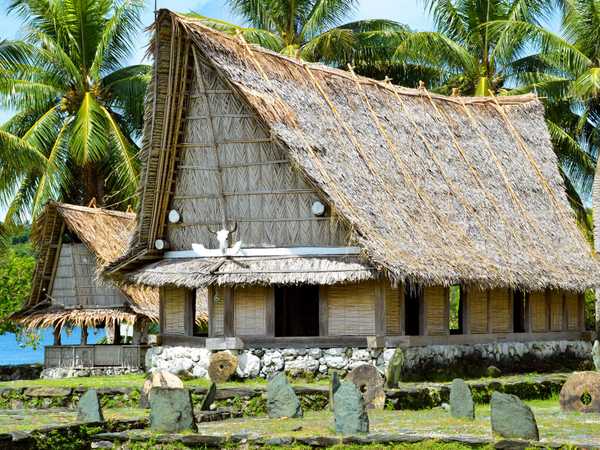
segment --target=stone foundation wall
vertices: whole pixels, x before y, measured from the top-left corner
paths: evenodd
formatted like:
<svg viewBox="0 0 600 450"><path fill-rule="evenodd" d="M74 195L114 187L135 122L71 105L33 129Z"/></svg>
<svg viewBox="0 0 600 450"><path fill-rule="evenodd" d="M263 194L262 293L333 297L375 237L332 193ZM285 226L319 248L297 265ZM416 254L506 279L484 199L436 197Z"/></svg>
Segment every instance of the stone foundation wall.
<svg viewBox="0 0 600 450"><path fill-rule="evenodd" d="M585 370L591 367L591 343L582 341L535 341L526 343L512 342L469 345L436 345L404 349L404 367L402 373L402 380L448 380L454 377L478 377L488 375L489 370L496 370L496 375L503 373L539 372ZM376 350L354 348L306 349L253 349L238 351L238 362L237 377L242 378L267 377L282 370L293 376L319 377L334 369L343 374L362 364L373 364L384 374L396 349L391 348ZM206 377L211 351L200 348L164 346L150 348L146 355L146 366L149 371L167 370L180 376L197 378Z"/></svg>
<svg viewBox="0 0 600 450"><path fill-rule="evenodd" d="M43 368L42 364L23 364L21 365L8 365L0 366L0 381L28 380L39 379Z"/></svg>
<svg viewBox="0 0 600 450"><path fill-rule="evenodd" d="M116 367L108 367L104 368L95 368L91 369L87 368L49 368L42 370L39 378L48 379L55 379L79 377L100 376L107 376L131 374L144 373L144 370L140 369L135 369Z"/></svg>

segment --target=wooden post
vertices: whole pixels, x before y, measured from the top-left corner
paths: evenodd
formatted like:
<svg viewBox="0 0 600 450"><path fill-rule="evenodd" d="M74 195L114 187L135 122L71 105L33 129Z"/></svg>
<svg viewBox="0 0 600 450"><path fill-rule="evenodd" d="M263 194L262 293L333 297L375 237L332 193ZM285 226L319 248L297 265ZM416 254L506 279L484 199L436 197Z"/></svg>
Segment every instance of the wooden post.
<svg viewBox="0 0 600 450"><path fill-rule="evenodd" d="M328 286L319 286L319 336L328 336Z"/></svg>
<svg viewBox="0 0 600 450"><path fill-rule="evenodd" d="M224 290L224 336L231 337L235 335L234 324L234 287L225 287Z"/></svg>
<svg viewBox="0 0 600 450"><path fill-rule="evenodd" d="M115 321L114 330L114 334L113 343L119 345L117 344L121 344L122 339L121 335L121 331L120 322Z"/></svg>
<svg viewBox="0 0 600 450"><path fill-rule="evenodd" d="M376 283L375 312L375 331L377 337L382 337L386 335L386 322L385 293L384 289L383 282Z"/></svg>
<svg viewBox="0 0 600 450"><path fill-rule="evenodd" d="M208 306L208 336L213 337L215 332L214 331L214 308L215 290L214 286L209 286L207 289L208 303L207 308Z"/></svg>
<svg viewBox="0 0 600 450"><path fill-rule="evenodd" d="M62 345L62 341L61 336L62 327L60 326L55 326L53 332L53 345L58 346Z"/></svg>
<svg viewBox="0 0 600 450"><path fill-rule="evenodd" d="M463 288L461 285L460 292L460 299L462 310L462 317L460 318L461 322L462 334L471 334L470 321L469 299L468 292L468 288Z"/></svg>
<svg viewBox="0 0 600 450"><path fill-rule="evenodd" d="M524 329L526 333L531 333L532 331L531 310L530 294L527 292L523 294L524 298Z"/></svg>
<svg viewBox="0 0 600 450"><path fill-rule="evenodd" d="M275 336L275 287L272 286L268 288L267 287L268 291L266 297L265 313L266 331L266 336L273 337Z"/></svg>
<svg viewBox="0 0 600 450"><path fill-rule="evenodd" d="M81 328L81 345L85 346L88 342L88 331L87 326L83 325Z"/></svg>
<svg viewBox="0 0 600 450"><path fill-rule="evenodd" d="M195 319L195 291L191 289L182 288L184 289L184 334L187 336L193 336L194 331Z"/></svg>

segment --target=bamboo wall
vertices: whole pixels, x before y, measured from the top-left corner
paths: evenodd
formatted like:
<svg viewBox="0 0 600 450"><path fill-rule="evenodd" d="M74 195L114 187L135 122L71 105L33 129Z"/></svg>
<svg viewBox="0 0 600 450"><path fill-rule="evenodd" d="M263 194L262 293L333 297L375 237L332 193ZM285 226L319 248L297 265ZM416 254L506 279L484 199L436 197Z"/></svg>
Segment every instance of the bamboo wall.
<svg viewBox="0 0 600 450"><path fill-rule="evenodd" d="M503 288L489 290L489 305L490 331L493 333L510 333L513 329L513 319L512 296L510 290L509 289Z"/></svg>
<svg viewBox="0 0 600 450"><path fill-rule="evenodd" d="M209 317L210 324L209 327L211 331L212 336L224 336L224 298L225 300L224 288L220 287L215 288L214 298L213 296L212 300L212 308L208 308L211 313L211 317Z"/></svg>
<svg viewBox="0 0 600 450"><path fill-rule="evenodd" d="M447 288L434 286L432 287L424 287L423 292L422 328L422 333L426 335L445 335L449 334L449 293Z"/></svg>
<svg viewBox="0 0 600 450"><path fill-rule="evenodd" d="M297 170L293 170L284 152L273 141L257 120L252 110L199 57L197 61L192 60L194 74L186 104L183 120L183 142L178 146L179 161L176 171L175 192L170 206L181 213L182 223L168 225L168 235L172 250L190 250L192 242L215 248L218 244L214 235L206 228L220 229L224 220L230 227L236 222L239 227L233 239L243 240L245 246L251 246L345 245L347 241L345 232L340 224L326 217L315 217L311 212L311 204L319 198Z"/></svg>
<svg viewBox="0 0 600 450"><path fill-rule="evenodd" d="M161 312L162 316L161 320L162 326L162 334L182 335L186 335L186 306L187 296L186 289L173 287L163 287L160 291Z"/></svg>
<svg viewBox="0 0 600 450"><path fill-rule="evenodd" d="M120 307L126 303L126 299L119 289L107 283L99 283L96 278L97 263L95 257L84 244L80 243L63 244L60 248L60 253L50 295L54 304L70 307L87 307L91 308L102 307Z"/></svg>
<svg viewBox="0 0 600 450"><path fill-rule="evenodd" d="M404 288L393 288L388 282L370 281L345 285L322 286L320 292L322 300L326 301L326 308L321 309L326 323L326 336L374 336L378 334L377 318L378 302L384 302L384 333L388 336L404 336ZM474 288L464 288L462 294L464 334L508 334L513 332L513 292L504 288L485 290ZM529 331L535 333L573 331L583 330L582 297L574 293L550 292L531 292L526 296L525 321ZM240 287L233 290L233 334L240 336L267 336L269 313L269 302L271 298L271 287ZM423 287L421 318L421 335L432 336L449 336L449 291L447 287ZM224 335L224 288L216 288L211 307L211 336L220 336Z"/></svg>
<svg viewBox="0 0 600 450"><path fill-rule="evenodd" d="M472 334L481 334L488 333L489 328L488 325L489 310L488 303L488 291L477 288L471 288L466 291L467 315L468 330Z"/></svg>
<svg viewBox="0 0 600 450"><path fill-rule="evenodd" d="M384 282L385 308L386 334L391 336L398 335L402 335L404 329L403 325L404 313L404 291L402 287L396 288L392 287L389 283Z"/></svg>
<svg viewBox="0 0 600 450"><path fill-rule="evenodd" d="M262 336L266 335L266 308L269 288L263 287L247 287L235 289L234 294L234 334L240 336Z"/></svg>
<svg viewBox="0 0 600 450"><path fill-rule="evenodd" d="M330 336L359 335L375 335L375 304L378 291L377 282L373 282L353 283L355 284L327 286L328 316L328 333Z"/></svg>
<svg viewBox="0 0 600 450"><path fill-rule="evenodd" d="M536 332L544 332L548 331L548 310L545 292L533 292L529 294L531 331Z"/></svg>

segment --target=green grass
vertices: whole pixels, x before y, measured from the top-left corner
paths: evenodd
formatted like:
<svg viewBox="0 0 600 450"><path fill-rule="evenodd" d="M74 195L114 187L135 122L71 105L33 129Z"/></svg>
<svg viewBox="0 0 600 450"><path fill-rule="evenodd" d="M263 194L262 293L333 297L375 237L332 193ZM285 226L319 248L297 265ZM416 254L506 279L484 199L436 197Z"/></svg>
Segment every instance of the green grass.
<svg viewBox="0 0 600 450"><path fill-rule="evenodd" d="M46 387L55 387L74 388L78 387L91 388L141 388L147 375L139 374L133 374L131 375L82 377L55 379L20 380L14 381L0 382L0 388ZM245 388L266 387L267 381L260 378L248 381L235 381L218 384L220 388ZM209 387L210 383L207 379L201 378L184 381L184 385L188 387ZM315 386L328 386L328 380L321 380L312 382L308 382L303 380L294 380L293 385L304 386L308 385Z"/></svg>
<svg viewBox="0 0 600 450"><path fill-rule="evenodd" d="M489 405L477 405L476 410L476 419L472 421L453 418L442 408L414 411L369 411L370 433L412 433L426 436L435 439L444 436L469 436L481 438L491 438L490 415ZM334 436L332 413L328 411L308 412L300 419L270 419L266 417L251 419L236 419L223 422L199 423L199 433L221 435L226 436L243 431L251 431L270 436ZM600 414L563 413L560 409L557 399L527 402L533 410L537 420L541 439L546 442L557 442L574 444L581 443L594 443L600 446ZM300 430L292 431L300 426Z"/></svg>
<svg viewBox="0 0 600 450"><path fill-rule="evenodd" d="M0 433L5 433L15 431L29 431L48 426L64 425L75 422L77 418L77 412L73 410L55 409L42 410L32 409L10 411L0 410ZM106 420L121 420L137 418L145 418L148 414L147 410L132 408L123 408L119 409L104 409L104 415Z"/></svg>
<svg viewBox="0 0 600 450"><path fill-rule="evenodd" d="M0 382L0 388L46 387L61 387L74 388L78 387L91 388L141 388L145 379L145 375L141 374L135 374L131 375L105 376L54 379L22 380L14 381ZM503 376L495 379L489 378L483 378L467 380L470 383L477 383L494 380L499 382L506 383L522 381L532 381L544 375L534 373L526 374ZM247 381L235 381L218 384L220 388L245 388L266 387L266 380L260 379L255 379ZM292 380L292 384L299 386L319 386L323 387L328 385L328 379L314 380L308 381L301 379L296 380ZM190 387L207 387L211 384L207 379L201 378L184 381L185 386ZM400 385L408 387L427 384L427 382L407 382ZM434 384L449 384L447 383L431 383Z"/></svg>

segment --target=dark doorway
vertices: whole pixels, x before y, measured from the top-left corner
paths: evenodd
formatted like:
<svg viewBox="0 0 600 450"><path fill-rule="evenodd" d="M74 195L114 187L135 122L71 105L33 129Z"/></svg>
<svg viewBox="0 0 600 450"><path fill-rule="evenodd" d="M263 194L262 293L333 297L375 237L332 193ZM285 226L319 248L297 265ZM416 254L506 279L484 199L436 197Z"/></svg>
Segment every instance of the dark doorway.
<svg viewBox="0 0 600 450"><path fill-rule="evenodd" d="M513 332L518 333L525 333L525 292L518 290L513 291Z"/></svg>
<svg viewBox="0 0 600 450"><path fill-rule="evenodd" d="M275 287L275 334L277 337L300 336L319 336L319 290L318 286L301 286L297 287Z"/></svg>
<svg viewBox="0 0 600 450"><path fill-rule="evenodd" d="M422 292L422 288L419 286L406 284L405 289L405 335L418 336L420 333L420 313Z"/></svg>

